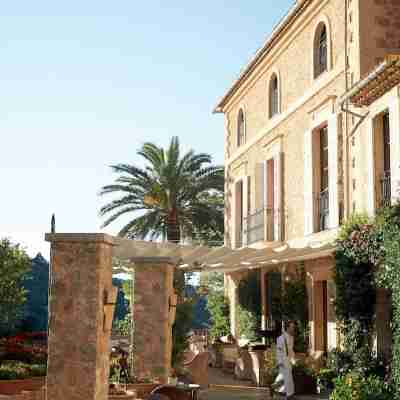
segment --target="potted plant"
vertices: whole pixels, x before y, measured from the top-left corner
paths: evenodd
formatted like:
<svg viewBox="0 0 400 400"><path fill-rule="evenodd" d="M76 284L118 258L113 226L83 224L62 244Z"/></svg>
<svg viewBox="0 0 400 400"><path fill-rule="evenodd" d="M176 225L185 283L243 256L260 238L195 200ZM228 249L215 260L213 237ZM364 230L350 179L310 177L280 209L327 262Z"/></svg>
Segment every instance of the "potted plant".
<svg viewBox="0 0 400 400"><path fill-rule="evenodd" d="M297 363L293 368L293 375L295 386L295 390L296 394L316 394L316 380L315 376L314 371L306 366L302 363Z"/></svg>

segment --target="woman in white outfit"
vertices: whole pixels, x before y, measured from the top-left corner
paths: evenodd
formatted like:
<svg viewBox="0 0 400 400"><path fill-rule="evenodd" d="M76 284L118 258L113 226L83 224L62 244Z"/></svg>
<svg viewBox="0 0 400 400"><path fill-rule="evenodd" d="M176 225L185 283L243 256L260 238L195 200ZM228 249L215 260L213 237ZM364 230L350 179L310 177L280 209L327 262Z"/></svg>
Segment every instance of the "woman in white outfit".
<svg viewBox="0 0 400 400"><path fill-rule="evenodd" d="M279 373L274 385L278 389L278 393L285 394L287 399L293 398L295 392L292 367L295 363L295 356L293 348L294 344L295 327L295 322L291 321L285 322L285 330L281 336L277 340L277 348L276 353L279 370Z"/></svg>

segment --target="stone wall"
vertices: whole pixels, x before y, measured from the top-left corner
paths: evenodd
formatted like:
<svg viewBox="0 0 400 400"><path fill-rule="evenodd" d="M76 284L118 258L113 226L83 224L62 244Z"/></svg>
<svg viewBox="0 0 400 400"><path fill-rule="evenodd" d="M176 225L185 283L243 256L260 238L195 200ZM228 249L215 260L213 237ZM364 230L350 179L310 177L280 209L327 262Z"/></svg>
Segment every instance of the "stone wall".
<svg viewBox="0 0 400 400"><path fill-rule="evenodd" d="M135 325L134 342L135 353L134 360L134 375L141 379L146 378L155 379L162 383L166 383L171 370L172 327L175 308L174 304L173 277L174 267L169 261L158 258L148 258L134 261L135 271L134 304L133 308Z"/></svg>
<svg viewBox="0 0 400 400"><path fill-rule="evenodd" d="M47 399L68 400L106 400L108 396L109 356L109 344L116 292L112 285L112 238L102 234L56 234L45 236L51 243L51 291L49 301L49 334L48 341L49 351L47 385Z"/></svg>

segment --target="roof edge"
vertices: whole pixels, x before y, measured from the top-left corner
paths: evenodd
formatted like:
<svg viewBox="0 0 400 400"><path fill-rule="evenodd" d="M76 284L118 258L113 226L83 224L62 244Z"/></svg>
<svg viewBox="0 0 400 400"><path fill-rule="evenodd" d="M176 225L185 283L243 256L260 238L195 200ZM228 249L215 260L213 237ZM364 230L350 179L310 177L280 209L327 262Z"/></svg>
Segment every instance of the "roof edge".
<svg viewBox="0 0 400 400"><path fill-rule="evenodd" d="M289 25L313 0L297 0L294 5L290 8L288 12L278 23L273 29L270 35L262 47L257 51L253 57L242 70L227 91L219 101L213 110L213 114L223 113L223 109L228 101L231 99L235 91L239 88L242 83L258 65L273 47L275 43L279 38L282 33Z"/></svg>

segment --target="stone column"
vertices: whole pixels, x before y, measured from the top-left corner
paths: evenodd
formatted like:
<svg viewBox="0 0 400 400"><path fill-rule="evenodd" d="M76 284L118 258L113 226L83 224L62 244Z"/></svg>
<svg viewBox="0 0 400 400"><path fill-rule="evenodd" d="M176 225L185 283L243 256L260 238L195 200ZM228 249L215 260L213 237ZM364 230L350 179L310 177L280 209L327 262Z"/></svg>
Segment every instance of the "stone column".
<svg viewBox="0 0 400 400"><path fill-rule="evenodd" d="M151 257L141 258L131 259L135 266L134 279L134 298L133 315L135 323L134 340L134 375L140 379L147 378L166 384L171 368L172 338L172 330L175 308L175 299L173 285L174 264L169 258Z"/></svg>
<svg viewBox="0 0 400 400"><path fill-rule="evenodd" d="M112 237L102 234L47 234L45 239L51 243L51 284L49 304L49 332L48 345L49 351L47 385L47 400L106 400L108 396L109 358L109 343L114 307L117 291L112 285Z"/></svg>

